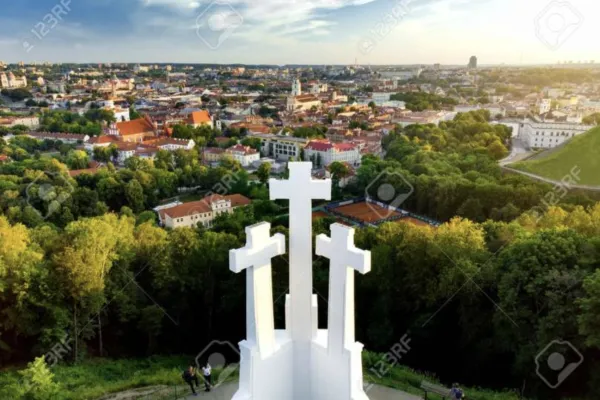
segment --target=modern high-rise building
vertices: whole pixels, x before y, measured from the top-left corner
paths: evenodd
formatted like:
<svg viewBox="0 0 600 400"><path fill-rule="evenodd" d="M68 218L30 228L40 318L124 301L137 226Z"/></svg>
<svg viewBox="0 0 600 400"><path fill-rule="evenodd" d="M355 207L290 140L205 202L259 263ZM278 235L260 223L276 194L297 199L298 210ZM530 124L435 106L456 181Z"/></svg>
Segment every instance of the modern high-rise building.
<svg viewBox="0 0 600 400"><path fill-rule="evenodd" d="M469 64L468 63L469 68L477 68L477 61L478 61L476 56L472 56L470 59Z"/></svg>

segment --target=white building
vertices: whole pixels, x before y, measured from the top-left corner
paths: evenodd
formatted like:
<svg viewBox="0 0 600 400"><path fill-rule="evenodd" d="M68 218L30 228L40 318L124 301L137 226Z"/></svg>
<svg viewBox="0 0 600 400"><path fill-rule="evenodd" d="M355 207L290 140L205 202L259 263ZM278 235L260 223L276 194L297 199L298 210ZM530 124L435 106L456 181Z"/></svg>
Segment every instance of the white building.
<svg viewBox="0 0 600 400"><path fill-rule="evenodd" d="M19 125L23 125L31 129L35 129L39 128L40 124L39 117L35 116L18 116L14 117L0 117L0 126L13 127Z"/></svg>
<svg viewBox="0 0 600 400"><path fill-rule="evenodd" d="M182 204L169 208L159 210L159 217L164 226L169 228L192 227L200 225L208 228L212 227L213 220L219 215L223 213L232 213L235 208L250 204L250 199L238 194L223 196L216 194L212 194L199 201L195 201Z"/></svg>
<svg viewBox="0 0 600 400"><path fill-rule="evenodd" d="M112 111L114 112L115 118L116 120L121 122L126 121L130 121L130 109L128 108L122 108L118 107L120 108L113 108Z"/></svg>
<svg viewBox="0 0 600 400"><path fill-rule="evenodd" d="M373 92L371 96L372 101L376 103L377 104L386 102L390 101L390 98L393 93L394 92Z"/></svg>
<svg viewBox="0 0 600 400"><path fill-rule="evenodd" d="M547 113L551 111L551 106L552 100L547 98L540 100L539 109L539 115Z"/></svg>
<svg viewBox="0 0 600 400"><path fill-rule="evenodd" d="M6 73L2 72L0 75L0 84L2 88L11 89L27 87L27 80L25 76L21 77L16 77L12 72Z"/></svg>
<svg viewBox="0 0 600 400"><path fill-rule="evenodd" d="M313 140L308 143L304 149L304 161L312 161L318 165L315 166L320 167L327 166L335 161L348 163L353 166L356 166L360 164L361 156L358 146L350 143L333 143L328 140Z"/></svg>
<svg viewBox="0 0 600 400"><path fill-rule="evenodd" d="M301 83L299 79L295 79L292 84L292 87L291 96L298 96L302 95L302 92Z"/></svg>
<svg viewBox="0 0 600 400"><path fill-rule="evenodd" d="M310 93L313 94L318 95L316 94L324 93L328 91L328 84L326 83L322 83L316 82L311 85Z"/></svg>
<svg viewBox="0 0 600 400"><path fill-rule="evenodd" d="M525 121L520 124L519 129L519 136L530 148L553 148L569 140L575 136L594 128L594 126L568 123L540 123Z"/></svg>
<svg viewBox="0 0 600 400"><path fill-rule="evenodd" d="M244 146L240 144L231 147L226 150L226 154L230 156L235 160L239 162L243 167L251 166L252 163L260 159L260 153L256 150L248 146Z"/></svg>
<svg viewBox="0 0 600 400"><path fill-rule="evenodd" d="M134 73L148 72L149 71L149 67L147 66L140 66L138 63L135 67L134 65Z"/></svg>
<svg viewBox="0 0 600 400"><path fill-rule="evenodd" d="M300 160L301 151L309 141L304 138L299 138L291 136L264 134L249 134L248 138L259 138L261 141L261 154L267 157L271 157L276 160L288 161L292 158L296 160Z"/></svg>
<svg viewBox="0 0 600 400"><path fill-rule="evenodd" d="M292 112L309 110L314 107L320 108L322 104L320 100L315 96L311 94L304 94L306 95L292 96L288 97L286 102L286 106L287 110Z"/></svg>

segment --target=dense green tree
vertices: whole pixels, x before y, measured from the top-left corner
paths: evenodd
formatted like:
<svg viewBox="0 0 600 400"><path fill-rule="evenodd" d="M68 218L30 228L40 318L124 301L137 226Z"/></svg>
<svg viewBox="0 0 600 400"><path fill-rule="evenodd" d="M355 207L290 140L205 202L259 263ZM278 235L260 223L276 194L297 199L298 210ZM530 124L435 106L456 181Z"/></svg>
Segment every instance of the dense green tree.
<svg viewBox="0 0 600 400"><path fill-rule="evenodd" d="M138 213L144 210L144 192L142 186L136 179L132 179L125 187L125 196L130 207L134 213Z"/></svg>
<svg viewBox="0 0 600 400"><path fill-rule="evenodd" d="M259 178L260 182L266 185L269 179L271 170L271 164L267 162L261 164L257 170L256 174Z"/></svg>

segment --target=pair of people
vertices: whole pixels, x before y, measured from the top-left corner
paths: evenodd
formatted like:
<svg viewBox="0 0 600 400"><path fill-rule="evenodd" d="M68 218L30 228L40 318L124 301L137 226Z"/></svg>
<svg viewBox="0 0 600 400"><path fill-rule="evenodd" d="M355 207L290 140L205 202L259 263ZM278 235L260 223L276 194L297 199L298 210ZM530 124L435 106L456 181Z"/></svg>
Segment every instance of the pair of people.
<svg viewBox="0 0 600 400"><path fill-rule="evenodd" d="M199 387L199 381L194 364L190 364L187 370L183 373L182 377L184 380L190 387L194 396L197 396L194 386L197 388ZM212 382L212 378L211 374L212 370L211 366L207 363L202 369L205 385L205 391L208 392L211 390Z"/></svg>
<svg viewBox="0 0 600 400"><path fill-rule="evenodd" d="M464 400L464 394L458 383L454 383L452 388L450 392L451 398L451 400Z"/></svg>

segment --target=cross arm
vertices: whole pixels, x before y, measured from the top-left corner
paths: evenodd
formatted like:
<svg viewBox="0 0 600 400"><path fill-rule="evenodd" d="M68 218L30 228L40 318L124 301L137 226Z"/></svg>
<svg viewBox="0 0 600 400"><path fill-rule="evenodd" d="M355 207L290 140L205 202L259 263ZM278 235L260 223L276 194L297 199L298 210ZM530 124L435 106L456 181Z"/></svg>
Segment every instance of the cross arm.
<svg viewBox="0 0 600 400"><path fill-rule="evenodd" d="M291 190L291 185L289 181L280 180L272 178L269 181L269 186L270 200L286 199L290 197L289 196Z"/></svg>
<svg viewBox="0 0 600 400"><path fill-rule="evenodd" d="M317 236L316 243L316 254L331 259L336 259L347 266L355 269L362 274L368 273L371 269L371 255L370 251L358 249L354 244L354 229L341 224L331 224L331 230L332 234L330 238L323 234Z"/></svg>
<svg viewBox="0 0 600 400"><path fill-rule="evenodd" d="M291 199L294 194L300 198L320 199L331 200L331 179L321 180L313 180L311 175L312 167L312 163L308 162L288 162L289 174L289 179L285 180L269 179L270 197L271 200L284 199Z"/></svg>
<svg viewBox="0 0 600 400"><path fill-rule="evenodd" d="M230 250L230 270L236 273L238 273L251 266L258 267L264 264L269 263L272 258L285 253L285 235L278 233L270 237L270 223L261 223L246 227L247 242L244 248Z"/></svg>

